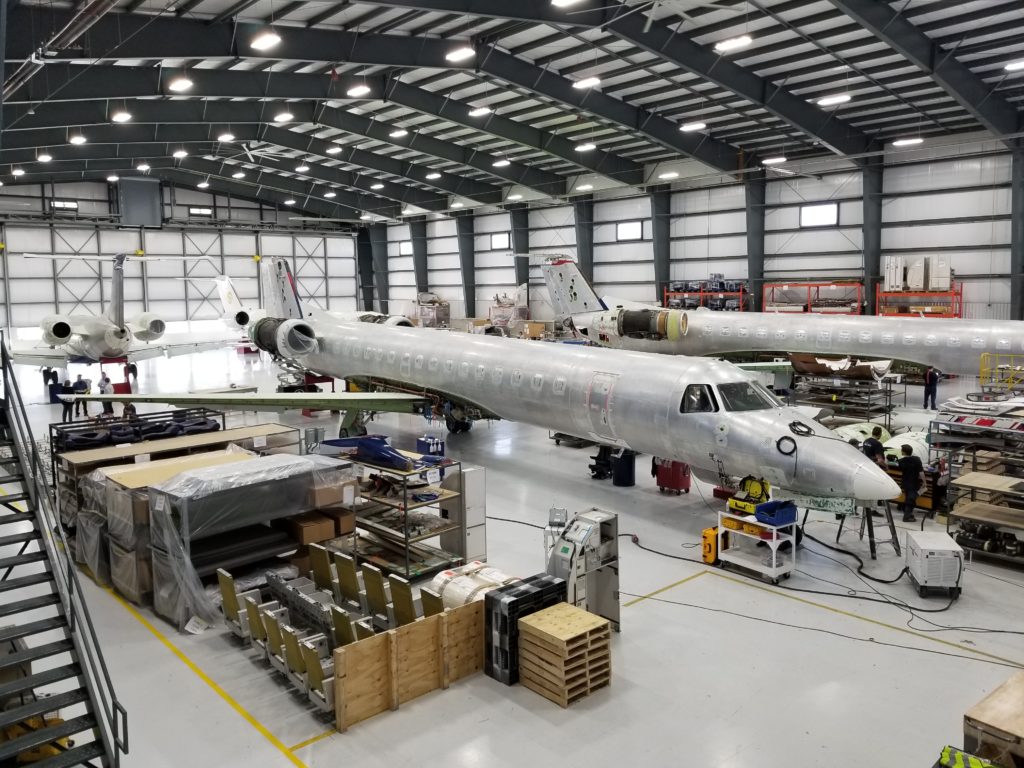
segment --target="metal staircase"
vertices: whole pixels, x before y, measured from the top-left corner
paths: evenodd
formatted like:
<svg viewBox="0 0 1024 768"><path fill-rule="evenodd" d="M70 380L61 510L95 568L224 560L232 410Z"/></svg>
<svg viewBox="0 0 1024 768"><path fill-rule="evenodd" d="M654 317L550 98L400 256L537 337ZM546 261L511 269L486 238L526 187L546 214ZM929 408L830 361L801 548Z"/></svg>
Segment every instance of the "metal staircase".
<svg viewBox="0 0 1024 768"><path fill-rule="evenodd" d="M117 767L127 750L127 714L115 695L64 534L55 513L42 462L32 435L5 343L0 339L4 398L0 418L0 450L10 455L0 458L0 692L0 767L30 762L41 768L60 768L79 765Z"/></svg>

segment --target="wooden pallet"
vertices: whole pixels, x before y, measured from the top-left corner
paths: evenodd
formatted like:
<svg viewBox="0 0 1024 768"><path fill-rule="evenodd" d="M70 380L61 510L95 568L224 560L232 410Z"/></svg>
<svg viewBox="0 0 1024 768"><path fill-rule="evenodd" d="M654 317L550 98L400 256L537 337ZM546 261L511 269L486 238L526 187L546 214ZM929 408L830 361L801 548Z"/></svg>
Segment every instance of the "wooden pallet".
<svg viewBox="0 0 1024 768"><path fill-rule="evenodd" d="M610 622L564 602L518 620L520 680L525 686L563 707L567 707L574 702L609 684L611 677Z"/></svg>

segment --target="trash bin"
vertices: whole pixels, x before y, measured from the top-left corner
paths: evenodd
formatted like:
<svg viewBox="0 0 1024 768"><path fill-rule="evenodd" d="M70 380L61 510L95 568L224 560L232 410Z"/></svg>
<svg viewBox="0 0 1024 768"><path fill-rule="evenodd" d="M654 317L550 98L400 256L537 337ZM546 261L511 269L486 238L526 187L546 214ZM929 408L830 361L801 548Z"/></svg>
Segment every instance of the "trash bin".
<svg viewBox="0 0 1024 768"><path fill-rule="evenodd" d="M612 458L612 481L614 486L623 487L631 487L635 485L635 461L636 453L630 450L623 450L619 455Z"/></svg>
<svg viewBox="0 0 1024 768"><path fill-rule="evenodd" d="M59 396L61 392L62 385L58 383L52 383L48 385L49 395L49 402L52 404L63 404Z"/></svg>

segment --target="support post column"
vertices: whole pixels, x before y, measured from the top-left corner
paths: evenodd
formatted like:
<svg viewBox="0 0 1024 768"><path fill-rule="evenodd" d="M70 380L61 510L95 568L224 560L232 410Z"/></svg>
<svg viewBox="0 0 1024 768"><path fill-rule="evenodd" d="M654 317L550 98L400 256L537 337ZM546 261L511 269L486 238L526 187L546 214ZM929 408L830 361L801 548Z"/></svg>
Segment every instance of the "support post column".
<svg viewBox="0 0 1024 768"><path fill-rule="evenodd" d="M369 230L366 226L358 230L356 237L356 253L357 307L362 311L374 311L374 294L372 250Z"/></svg>
<svg viewBox="0 0 1024 768"><path fill-rule="evenodd" d="M862 218L863 260L866 313L873 316L876 312L876 292L881 276L881 241L884 163L882 156L874 156L867 159L862 166L862 201L863 209Z"/></svg>
<svg viewBox="0 0 1024 768"><path fill-rule="evenodd" d="M669 185L661 185L649 189L652 221L652 237L655 291L655 300L659 305L663 303L664 292L667 288L670 279L671 239L670 229L671 221L671 193Z"/></svg>
<svg viewBox="0 0 1024 768"><path fill-rule="evenodd" d="M594 213L594 203L591 194L574 198L573 203L577 252L577 262L582 275L589 283L593 284L594 258L594 242L593 235Z"/></svg>
<svg viewBox="0 0 1024 768"><path fill-rule="evenodd" d="M456 214L457 238L463 284L465 305L465 314L467 318L475 317L476 308L475 303L476 286L475 281L475 247L474 214L470 212Z"/></svg>
<svg viewBox="0 0 1024 768"><path fill-rule="evenodd" d="M414 272L417 292L421 293L429 291L428 279L426 217L417 217L409 221L411 244L412 242Z"/></svg>
<svg viewBox="0 0 1024 768"><path fill-rule="evenodd" d="M747 234L747 266L748 270L747 283L752 302L751 310L761 312L764 279L766 191L766 181L764 172L759 170L748 175L744 183L745 191L746 224Z"/></svg>
<svg viewBox="0 0 1024 768"><path fill-rule="evenodd" d="M509 207L511 227L511 241L513 253L516 285L528 284L529 279L530 263L526 256L530 253L529 238L529 208L525 205L516 205ZM516 256L523 256L517 259Z"/></svg>
<svg viewBox="0 0 1024 768"><path fill-rule="evenodd" d="M387 224L372 224L369 228L370 243L372 258L372 280L375 290L375 295L380 313L389 314L389 284Z"/></svg>
<svg viewBox="0 0 1024 768"><path fill-rule="evenodd" d="M1016 147L1012 150L1011 197L1010 269L1011 275L1011 320L1024 320L1024 257L1024 142L1018 139Z"/></svg>

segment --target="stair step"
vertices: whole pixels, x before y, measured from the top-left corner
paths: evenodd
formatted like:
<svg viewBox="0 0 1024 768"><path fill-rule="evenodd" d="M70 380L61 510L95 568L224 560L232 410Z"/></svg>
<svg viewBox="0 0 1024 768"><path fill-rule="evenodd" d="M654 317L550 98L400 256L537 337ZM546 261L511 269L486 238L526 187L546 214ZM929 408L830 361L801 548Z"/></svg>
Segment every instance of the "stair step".
<svg viewBox="0 0 1024 768"><path fill-rule="evenodd" d="M9 484L17 482L24 480L24 475L20 473L15 474L7 475L0 476L0 484Z"/></svg>
<svg viewBox="0 0 1024 768"><path fill-rule="evenodd" d="M0 728L5 728L10 725L47 712L54 712L81 702L88 701L89 693L84 687L75 690L50 696L43 697L37 700L0 712Z"/></svg>
<svg viewBox="0 0 1024 768"><path fill-rule="evenodd" d="M0 546L23 543L41 538L41 533L37 530L34 529L29 531L22 533L4 537L0 537Z"/></svg>
<svg viewBox="0 0 1024 768"><path fill-rule="evenodd" d="M0 629L0 643L5 642L43 632L53 630L60 629L67 626L67 622L63 615L55 617L51 617L37 621L30 622L19 626L8 626Z"/></svg>
<svg viewBox="0 0 1024 768"><path fill-rule="evenodd" d="M0 570L7 568L30 563L43 561L47 559L47 553L44 551L38 551L36 552L28 553L6 558L0 558Z"/></svg>
<svg viewBox="0 0 1024 768"><path fill-rule="evenodd" d="M53 578L51 573L47 567L46 571L22 577L0 581L0 593L33 585L52 581Z"/></svg>
<svg viewBox="0 0 1024 768"><path fill-rule="evenodd" d="M81 765L94 758L102 757L106 754L102 743L94 741L72 749L57 756L32 764L34 768L68 768Z"/></svg>
<svg viewBox="0 0 1024 768"><path fill-rule="evenodd" d="M60 603L60 595L54 593L50 593L5 604L0 604L0 617L6 617L31 611Z"/></svg>
<svg viewBox="0 0 1024 768"><path fill-rule="evenodd" d="M10 505L11 504L23 501L28 501L30 498L28 493L18 493L14 494L0 495L0 504Z"/></svg>
<svg viewBox="0 0 1024 768"><path fill-rule="evenodd" d="M96 721L93 715L89 714L74 718L63 723L29 732L10 741L0 744L0 760L12 758L23 752L45 744L89 730L96 726ZM76 750L73 748L59 756L62 757ZM35 765L50 764L46 761L35 763ZM90 742L87 746L90 746L96 742Z"/></svg>
<svg viewBox="0 0 1024 768"><path fill-rule="evenodd" d="M51 669L32 675L20 678L0 686L0 701L29 690L37 691L43 687L60 681L79 676L81 671L78 665L72 664Z"/></svg>
<svg viewBox="0 0 1024 768"><path fill-rule="evenodd" d="M16 522L36 519L33 511L18 512L7 514L0 511L0 525Z"/></svg>
<svg viewBox="0 0 1024 768"><path fill-rule="evenodd" d="M50 657L65 652L71 652L75 649L71 640L62 640L26 649L0 658L0 670L37 660Z"/></svg>

